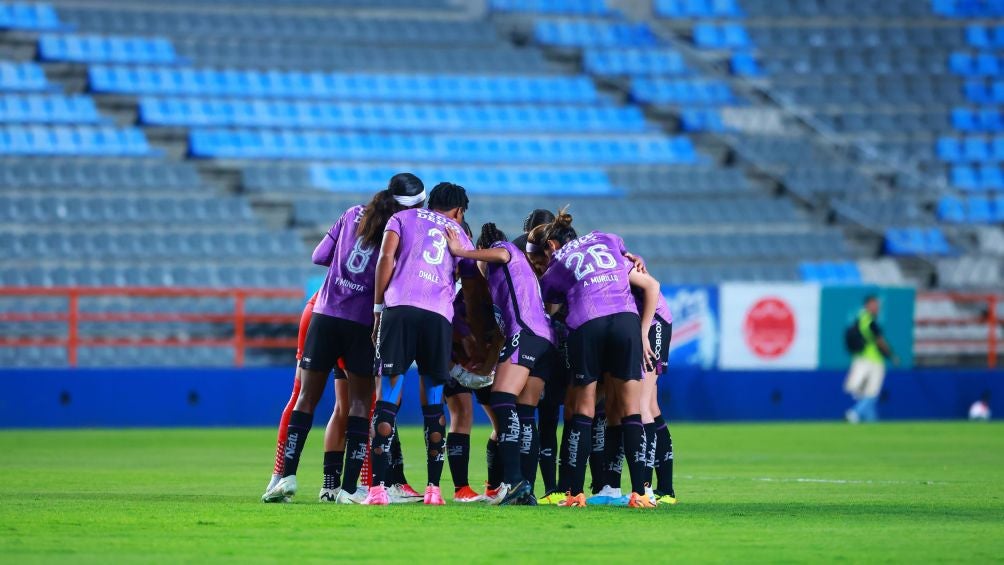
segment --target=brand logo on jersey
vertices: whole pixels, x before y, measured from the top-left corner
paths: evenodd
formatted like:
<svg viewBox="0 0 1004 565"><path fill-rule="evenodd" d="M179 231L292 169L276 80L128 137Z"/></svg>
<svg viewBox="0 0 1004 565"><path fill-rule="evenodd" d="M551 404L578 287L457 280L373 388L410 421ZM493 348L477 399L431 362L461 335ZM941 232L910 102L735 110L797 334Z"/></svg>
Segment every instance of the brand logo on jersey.
<svg viewBox="0 0 1004 565"><path fill-rule="evenodd" d="M796 335L796 317L790 305L782 299L777 297L766 297L755 303L746 314L743 330L747 346L759 357L767 359L773 359L784 355L794 342Z"/></svg>

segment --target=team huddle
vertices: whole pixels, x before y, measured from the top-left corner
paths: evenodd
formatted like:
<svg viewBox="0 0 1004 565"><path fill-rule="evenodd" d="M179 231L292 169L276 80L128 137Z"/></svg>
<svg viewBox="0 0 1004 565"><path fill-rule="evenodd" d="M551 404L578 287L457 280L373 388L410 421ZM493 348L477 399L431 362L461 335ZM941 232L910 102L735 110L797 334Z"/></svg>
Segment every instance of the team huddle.
<svg viewBox="0 0 1004 565"><path fill-rule="evenodd" d="M324 483L318 498L325 502L374 505L413 502L445 504L439 485L446 460L454 482L453 502L501 505L608 505L647 508L674 503L672 438L658 406L655 381L666 370L673 318L657 282L617 235L595 231L579 236L567 211L534 210L526 219L524 233L511 242L492 222L483 225L476 243L464 219L469 203L465 188L445 181L426 194L422 180L409 173L400 173L367 204L347 209L313 250L313 263L329 267L324 283L307 304L300 322L297 372L292 395L280 421L274 472L262 501L287 502L297 493L296 473L315 410L333 371L336 403L324 435ZM427 484L423 495L408 486L396 423L406 370L417 364L426 448ZM494 426L486 448L488 475L483 495L475 491L468 476L474 401L478 401ZM622 462L627 461L631 491L621 494ZM545 492L538 498L534 491L538 467ZM592 478L589 495L585 491L587 466ZM559 445L557 428L563 412L564 420Z"/></svg>

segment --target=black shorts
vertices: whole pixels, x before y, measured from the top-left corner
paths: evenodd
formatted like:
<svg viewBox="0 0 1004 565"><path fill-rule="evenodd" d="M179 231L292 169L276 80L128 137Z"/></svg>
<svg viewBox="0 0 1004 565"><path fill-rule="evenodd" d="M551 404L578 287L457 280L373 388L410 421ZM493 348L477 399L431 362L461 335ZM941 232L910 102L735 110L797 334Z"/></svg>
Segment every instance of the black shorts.
<svg viewBox="0 0 1004 565"><path fill-rule="evenodd" d="M570 359L568 353L568 342L567 335L563 332L556 332L558 345L556 358L553 371L551 377L546 381L543 398L552 405L563 405L568 386L572 377L572 371Z"/></svg>
<svg viewBox="0 0 1004 565"><path fill-rule="evenodd" d="M569 356L573 370L573 383L577 386L583 386L598 381L604 373L609 373L615 378L626 380L638 380L642 378L642 357L641 324L639 316L633 313L618 313L591 320L571 332L568 339Z"/></svg>
<svg viewBox="0 0 1004 565"><path fill-rule="evenodd" d="M509 337L500 352L498 363L507 361L528 368L531 376L539 378L545 381L549 380L553 373L558 360L557 350L551 342L528 331L520 331Z"/></svg>
<svg viewBox="0 0 1004 565"><path fill-rule="evenodd" d="M373 359L376 353L371 340L372 327L352 321L317 313L312 313L305 341L303 355L299 365L303 369L328 373L337 367L338 358L343 358L346 371L363 376L371 376L373 372Z"/></svg>
<svg viewBox="0 0 1004 565"><path fill-rule="evenodd" d="M451 379L449 374L452 345L452 327L448 320L440 314L412 306L396 306L385 309L382 315L378 336L378 351L381 374L385 376L401 375L407 371L413 362L417 363L419 374L432 380L432 384L445 384Z"/></svg>
<svg viewBox="0 0 1004 565"><path fill-rule="evenodd" d="M444 397L449 398L461 394L473 394L478 403L487 406L489 403L489 397L491 390L491 385L477 389L472 389L461 384L455 379L451 379L444 386Z"/></svg>
<svg viewBox="0 0 1004 565"><path fill-rule="evenodd" d="M648 337L651 349L656 354L657 360L655 371L657 375L663 374L668 367L668 362L670 354L670 346L672 334L672 323L667 323L661 317L656 316L649 331Z"/></svg>

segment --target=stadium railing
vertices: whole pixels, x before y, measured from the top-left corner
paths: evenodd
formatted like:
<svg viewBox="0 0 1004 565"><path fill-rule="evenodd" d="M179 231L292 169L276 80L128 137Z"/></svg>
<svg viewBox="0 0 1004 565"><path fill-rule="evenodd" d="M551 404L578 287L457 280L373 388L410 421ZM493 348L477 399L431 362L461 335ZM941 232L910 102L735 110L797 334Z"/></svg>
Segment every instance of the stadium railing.
<svg viewBox="0 0 1004 565"><path fill-rule="evenodd" d="M247 348L271 349L296 347L295 338L251 338L246 335L247 324L254 323L296 324L300 317L300 312L267 313L247 312L248 299L277 299L304 298L304 290L283 288L209 288L187 287L0 287L0 298L17 297L46 297L66 299L66 311L0 311L0 322L67 322L67 331L64 337L16 337L0 336L0 347L65 347L70 367L77 366L79 347L198 347L203 346L232 347L235 367L243 367ZM191 338L181 339L170 337L114 338L81 336L80 325L84 322L101 322L112 323L141 322L233 323L233 335L225 338ZM89 312L81 310L80 302L83 297L139 298L212 298L233 300L233 311L229 313L189 312Z"/></svg>
<svg viewBox="0 0 1004 565"><path fill-rule="evenodd" d="M975 338L975 335L946 333L935 337L915 339L915 351L919 354L928 349L949 348L958 351L980 352L985 345L987 368L995 368L997 364L999 347L1004 344L999 338L998 329L1004 318L999 314L998 305L1004 302L1004 295L973 293L945 292L923 292L917 294L917 302L948 302L950 307L937 314L926 314L915 319L915 326L957 327L985 325L987 334L982 338Z"/></svg>

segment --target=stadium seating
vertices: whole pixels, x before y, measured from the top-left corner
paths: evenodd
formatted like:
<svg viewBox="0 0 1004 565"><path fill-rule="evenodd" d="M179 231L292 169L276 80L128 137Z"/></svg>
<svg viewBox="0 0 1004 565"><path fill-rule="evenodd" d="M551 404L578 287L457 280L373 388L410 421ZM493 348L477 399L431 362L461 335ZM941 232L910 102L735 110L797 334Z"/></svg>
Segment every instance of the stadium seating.
<svg viewBox="0 0 1004 565"><path fill-rule="evenodd" d="M301 102L292 102L270 99L226 99L158 98L147 97L140 100L140 119L142 123L157 126L296 127L304 128L363 129L386 131L463 131L467 130L511 132L542 131L569 132L644 131L650 128L639 109L610 106L512 105L438 105Z"/></svg>
<svg viewBox="0 0 1004 565"><path fill-rule="evenodd" d="M38 48L40 60L49 61L110 63L134 63L138 64L161 63L173 63L178 60L170 40L162 38L126 37L115 37L95 35L47 34L39 37Z"/></svg>
<svg viewBox="0 0 1004 565"><path fill-rule="evenodd" d="M498 163L540 162L577 164L660 163L696 163L699 159L689 139L684 137L667 138L660 136L596 136L583 139L526 137L487 138L482 136L433 134L417 136L413 135L346 134L303 132L291 130L246 130L194 129L190 136L190 151L192 156L202 158L243 159L263 158L280 159L410 160L441 162L475 162Z"/></svg>
<svg viewBox="0 0 1004 565"><path fill-rule="evenodd" d="M804 262L799 265L799 270L803 280L810 282L817 282L823 284L848 284L852 285L862 283L862 278L857 265L853 262Z"/></svg>
<svg viewBox="0 0 1004 565"><path fill-rule="evenodd" d="M585 70L592 74L606 76L629 75L680 75L688 73L688 69L682 55L677 51L660 47L654 48L620 49L587 49L583 55L583 65Z"/></svg>
<svg viewBox="0 0 1004 565"><path fill-rule="evenodd" d="M631 24L617 21L553 20L545 20L534 23L534 38L542 44L559 47L584 47L627 46L642 47L655 45L657 40L645 25Z"/></svg>
<svg viewBox="0 0 1004 565"><path fill-rule="evenodd" d="M118 128L102 126L26 126L8 125L0 127L0 155L82 155L105 156L131 156L156 154L155 150L149 146L142 131L134 128Z"/></svg>
<svg viewBox="0 0 1004 565"><path fill-rule="evenodd" d="M65 29L56 12L50 4L40 3L22 3L18 2L12 3L5 2L0 4L0 29L9 30L41 31Z"/></svg>
<svg viewBox="0 0 1004 565"><path fill-rule="evenodd" d="M39 91L54 90L53 86L49 84L43 70L37 65L30 63L17 63L6 61L0 61L0 90L5 92L16 91Z"/></svg>
<svg viewBox="0 0 1004 565"><path fill-rule="evenodd" d="M501 12L534 12L539 13L602 16L614 13L607 5L605 0L491 0L491 9Z"/></svg>
<svg viewBox="0 0 1004 565"><path fill-rule="evenodd" d="M58 123L75 124L101 123L105 121L99 114L93 100L88 97L83 96L0 94L0 123Z"/></svg>
<svg viewBox="0 0 1004 565"><path fill-rule="evenodd" d="M90 87L94 92L120 94L146 94L223 95L239 97L326 98L341 99L459 102L530 102L593 103L599 99L593 83L585 77L532 77L395 75L250 71L132 66L113 66L93 65L88 68Z"/></svg>
<svg viewBox="0 0 1004 565"><path fill-rule="evenodd" d="M948 255L952 253L952 249L939 228L904 228L902 229L890 229L886 231L885 240L886 251L892 256L929 256Z"/></svg>

